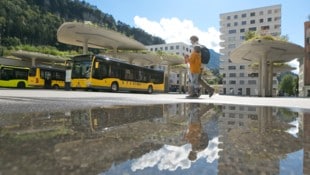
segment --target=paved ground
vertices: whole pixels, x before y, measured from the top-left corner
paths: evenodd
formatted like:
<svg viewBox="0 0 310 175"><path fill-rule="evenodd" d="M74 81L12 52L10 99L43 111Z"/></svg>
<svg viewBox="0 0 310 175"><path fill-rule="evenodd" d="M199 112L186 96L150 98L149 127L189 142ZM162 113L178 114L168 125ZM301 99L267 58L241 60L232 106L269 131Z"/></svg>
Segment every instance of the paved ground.
<svg viewBox="0 0 310 175"><path fill-rule="evenodd" d="M266 98L260 97L249 97L229 96L216 94L210 98L206 95L202 95L199 99L185 99L186 94L150 94L128 93L93 92L87 91L75 91L53 90L44 90L40 89L36 90L32 89L31 90L7 89L0 89L0 107L1 113L14 112L18 111L23 112L23 111L28 112L33 111L62 109L87 107L94 106L126 105L153 104L180 103L202 103L225 104L254 105L252 106L267 106L286 107L306 110L310 110L310 98L288 97L270 97Z"/></svg>

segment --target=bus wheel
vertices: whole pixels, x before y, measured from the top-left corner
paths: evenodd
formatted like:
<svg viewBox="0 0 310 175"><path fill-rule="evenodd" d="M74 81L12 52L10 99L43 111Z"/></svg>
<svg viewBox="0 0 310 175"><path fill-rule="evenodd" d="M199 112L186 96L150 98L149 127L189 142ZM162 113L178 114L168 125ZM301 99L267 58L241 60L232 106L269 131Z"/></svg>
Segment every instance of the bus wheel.
<svg viewBox="0 0 310 175"><path fill-rule="evenodd" d="M18 88L25 88L26 87L24 82L18 82L17 87Z"/></svg>
<svg viewBox="0 0 310 175"><path fill-rule="evenodd" d="M56 83L54 86L53 84L53 89L59 89L59 87Z"/></svg>
<svg viewBox="0 0 310 175"><path fill-rule="evenodd" d="M117 82L113 82L111 86L112 93L113 92L117 92L119 89Z"/></svg>
<svg viewBox="0 0 310 175"><path fill-rule="evenodd" d="M148 95L149 94L152 94L153 92L153 87L151 86L149 86L147 90Z"/></svg>

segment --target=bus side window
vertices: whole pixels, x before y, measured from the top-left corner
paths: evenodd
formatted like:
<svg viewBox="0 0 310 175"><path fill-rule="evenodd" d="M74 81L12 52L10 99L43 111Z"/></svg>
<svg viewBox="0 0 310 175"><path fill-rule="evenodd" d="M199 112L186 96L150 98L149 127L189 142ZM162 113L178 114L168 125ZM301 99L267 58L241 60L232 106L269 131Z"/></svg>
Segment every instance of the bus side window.
<svg viewBox="0 0 310 175"><path fill-rule="evenodd" d="M0 75L0 79L3 80L9 80L9 77L6 71L2 69Z"/></svg>
<svg viewBox="0 0 310 175"><path fill-rule="evenodd" d="M13 71L12 70L8 70L4 69L3 71L4 75L4 80L9 80L14 79Z"/></svg>
<svg viewBox="0 0 310 175"><path fill-rule="evenodd" d="M107 77L108 75L108 69L106 65L104 64L103 63L101 67L100 65L100 71L103 77Z"/></svg>

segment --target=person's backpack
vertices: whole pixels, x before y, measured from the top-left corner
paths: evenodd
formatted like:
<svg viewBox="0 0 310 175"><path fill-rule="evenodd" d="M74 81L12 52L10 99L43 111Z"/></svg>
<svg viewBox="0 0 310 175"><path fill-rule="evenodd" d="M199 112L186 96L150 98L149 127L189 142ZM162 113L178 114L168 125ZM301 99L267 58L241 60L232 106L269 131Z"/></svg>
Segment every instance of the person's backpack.
<svg viewBox="0 0 310 175"><path fill-rule="evenodd" d="M204 64L208 64L210 59L210 52L208 48L202 45L201 46L201 63Z"/></svg>

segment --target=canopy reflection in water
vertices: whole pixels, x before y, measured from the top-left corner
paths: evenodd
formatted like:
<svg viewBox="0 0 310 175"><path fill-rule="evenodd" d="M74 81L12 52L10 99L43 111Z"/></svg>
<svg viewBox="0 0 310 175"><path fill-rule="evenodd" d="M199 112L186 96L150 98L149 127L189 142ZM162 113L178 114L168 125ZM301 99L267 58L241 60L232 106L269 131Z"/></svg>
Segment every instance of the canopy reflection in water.
<svg viewBox="0 0 310 175"><path fill-rule="evenodd" d="M127 174L199 174L203 173L214 174L259 174L263 173L270 174L278 174L282 173L297 174L301 172L309 174L310 167L308 155L310 151L309 146L309 133L307 129L309 125L309 113L300 111L296 112L285 108L226 105L186 104L164 104L160 105L138 106L117 106L77 110L73 111L49 113L30 113L0 114L1 123L0 146L0 174ZM196 158L192 160L188 157L195 143L185 138L190 129L190 124L196 123L201 126L197 136L208 144L202 149L197 150ZM201 137L205 132L208 137Z"/></svg>

